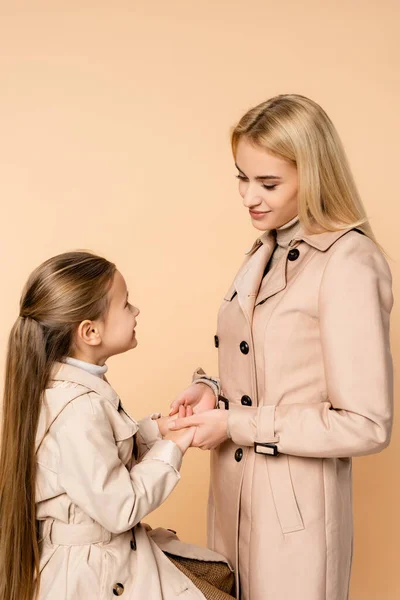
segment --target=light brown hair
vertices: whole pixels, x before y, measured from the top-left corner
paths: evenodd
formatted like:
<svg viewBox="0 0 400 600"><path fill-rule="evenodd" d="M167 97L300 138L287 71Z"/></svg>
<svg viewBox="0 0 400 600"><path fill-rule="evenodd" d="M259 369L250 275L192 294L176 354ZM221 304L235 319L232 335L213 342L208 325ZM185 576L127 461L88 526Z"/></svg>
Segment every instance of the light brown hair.
<svg viewBox="0 0 400 600"><path fill-rule="evenodd" d="M110 290L116 268L114 264L88 252L78 251L58 255L41 264L30 276L23 291L20 303L20 313L9 335L5 380L0 458L0 598L10 600L31 600L38 597L39 589L39 548L38 544L35 499L36 460L35 455L35 440L43 393L47 386L54 363L63 359L71 350L74 332L81 321L101 318L107 310Z"/></svg>
<svg viewBox="0 0 400 600"><path fill-rule="evenodd" d="M299 185L298 193L299 219L308 233L343 230L350 227L359 229L376 242L363 205L356 187L344 149L336 129L326 113L317 103L303 96L294 94L286 94L274 97L249 110L240 120L231 133L231 143L234 156L240 139L244 137L253 144L295 165L297 169Z"/></svg>

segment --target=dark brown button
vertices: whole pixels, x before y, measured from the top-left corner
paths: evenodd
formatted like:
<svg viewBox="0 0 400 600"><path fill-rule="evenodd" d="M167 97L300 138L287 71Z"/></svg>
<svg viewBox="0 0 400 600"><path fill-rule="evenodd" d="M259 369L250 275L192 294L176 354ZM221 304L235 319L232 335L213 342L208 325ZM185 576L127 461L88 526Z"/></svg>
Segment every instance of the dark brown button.
<svg viewBox="0 0 400 600"><path fill-rule="evenodd" d="M288 255L288 259L291 261L293 261L297 260L300 254L299 250L296 248L291 250L290 251Z"/></svg>
<svg viewBox="0 0 400 600"><path fill-rule="evenodd" d="M130 542L130 545L132 550L136 550L137 549L136 542L133 538Z"/></svg>
<svg viewBox="0 0 400 600"><path fill-rule="evenodd" d="M245 406L252 406L252 401L250 397L246 395L243 395L241 399L241 404Z"/></svg>
<svg viewBox="0 0 400 600"><path fill-rule="evenodd" d="M239 462L241 461L243 456L243 452L242 448L238 448L235 453L235 459L238 463Z"/></svg>
<svg viewBox="0 0 400 600"><path fill-rule="evenodd" d="M249 350L249 346L247 342L243 341L240 344L240 349L243 354L248 354Z"/></svg>
<svg viewBox="0 0 400 600"><path fill-rule="evenodd" d="M216 348L220 347L219 346L219 338L216 334L214 337L214 343Z"/></svg>
<svg viewBox="0 0 400 600"><path fill-rule="evenodd" d="M123 584L119 583L116 583L113 587L113 594L117 596L118 596L122 595L124 591L124 587Z"/></svg>

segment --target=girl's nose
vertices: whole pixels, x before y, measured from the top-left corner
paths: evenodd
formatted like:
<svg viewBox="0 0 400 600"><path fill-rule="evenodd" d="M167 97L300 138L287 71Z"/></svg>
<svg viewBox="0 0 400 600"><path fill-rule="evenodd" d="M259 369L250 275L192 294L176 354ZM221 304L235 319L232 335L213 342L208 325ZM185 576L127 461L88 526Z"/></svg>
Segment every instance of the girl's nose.
<svg viewBox="0 0 400 600"><path fill-rule="evenodd" d="M139 308L135 307L134 311L135 315L136 318L140 313L140 312Z"/></svg>

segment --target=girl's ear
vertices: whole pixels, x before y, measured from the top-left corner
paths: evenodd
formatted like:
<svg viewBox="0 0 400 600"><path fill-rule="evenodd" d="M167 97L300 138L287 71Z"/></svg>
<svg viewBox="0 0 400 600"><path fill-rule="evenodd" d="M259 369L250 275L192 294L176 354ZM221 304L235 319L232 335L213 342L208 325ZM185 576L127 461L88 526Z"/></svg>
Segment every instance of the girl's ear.
<svg viewBox="0 0 400 600"><path fill-rule="evenodd" d="M102 340L98 326L95 321L85 320L80 323L76 331L76 341L79 346L79 342L92 346L96 346L100 344Z"/></svg>

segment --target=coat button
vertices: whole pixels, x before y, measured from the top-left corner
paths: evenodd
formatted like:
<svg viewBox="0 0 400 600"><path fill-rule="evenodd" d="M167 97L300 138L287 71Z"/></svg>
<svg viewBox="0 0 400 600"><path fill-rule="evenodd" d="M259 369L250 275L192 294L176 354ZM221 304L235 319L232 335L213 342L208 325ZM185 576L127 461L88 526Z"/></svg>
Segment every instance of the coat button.
<svg viewBox="0 0 400 600"><path fill-rule="evenodd" d="M116 583L113 587L113 594L117 596L118 596L122 595L124 591L124 587L123 584L119 583Z"/></svg>
<svg viewBox="0 0 400 600"><path fill-rule="evenodd" d="M216 334L214 337L214 343L216 348L220 347L219 346L219 338Z"/></svg>
<svg viewBox="0 0 400 600"><path fill-rule="evenodd" d="M132 550L136 550L137 549L136 542L135 540L130 540L130 546Z"/></svg>
<svg viewBox="0 0 400 600"><path fill-rule="evenodd" d="M291 261L295 261L299 257L300 253L298 249L296 248L291 250L290 250L288 255L288 259Z"/></svg>
<svg viewBox="0 0 400 600"><path fill-rule="evenodd" d="M243 395L241 399L241 404L245 406L252 406L252 401L250 397L246 395Z"/></svg>
<svg viewBox="0 0 400 600"><path fill-rule="evenodd" d="M247 342L243 341L240 344L240 349L243 354L248 354L249 350L249 346Z"/></svg>
<svg viewBox="0 0 400 600"><path fill-rule="evenodd" d="M235 459L238 463L239 462L241 461L243 456L243 452L242 448L238 448L235 453Z"/></svg>

